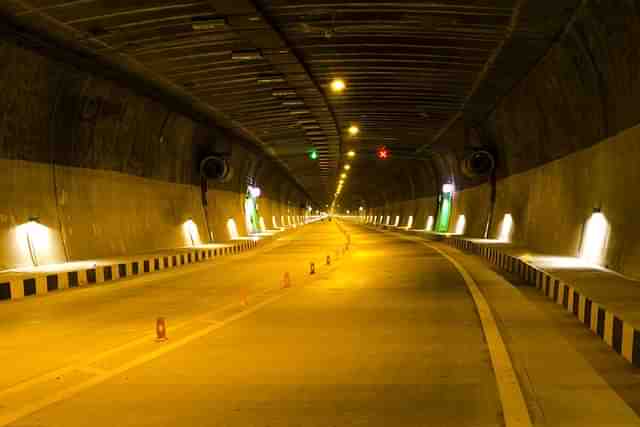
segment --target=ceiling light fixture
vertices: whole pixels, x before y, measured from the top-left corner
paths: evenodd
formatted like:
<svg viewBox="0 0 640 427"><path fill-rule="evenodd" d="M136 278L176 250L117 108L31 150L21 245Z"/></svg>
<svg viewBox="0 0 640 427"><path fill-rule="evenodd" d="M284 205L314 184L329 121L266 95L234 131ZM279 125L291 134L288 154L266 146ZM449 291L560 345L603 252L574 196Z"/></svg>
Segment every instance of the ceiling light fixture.
<svg viewBox="0 0 640 427"><path fill-rule="evenodd" d="M243 50L232 51L232 60L240 60L245 61L263 59L262 52L258 49L241 49Z"/></svg>
<svg viewBox="0 0 640 427"><path fill-rule="evenodd" d="M192 18L191 23L192 29L195 31L199 31L217 29L223 28L227 26L227 21L225 17L222 17L210 15L205 15L201 16L196 16Z"/></svg>
<svg viewBox="0 0 640 427"><path fill-rule="evenodd" d="M276 89L272 91L272 95L276 97L296 96L297 94L295 90L289 89Z"/></svg>
<svg viewBox="0 0 640 427"><path fill-rule="evenodd" d="M331 90L335 93L339 93L343 92L346 87L345 81L339 78L335 78L331 83Z"/></svg>
<svg viewBox="0 0 640 427"><path fill-rule="evenodd" d="M356 154L354 150L350 150L347 152L347 156L351 158L355 157Z"/></svg>
<svg viewBox="0 0 640 427"><path fill-rule="evenodd" d="M358 126L354 125L351 125L348 130L348 131L351 136L355 136L358 135L360 130Z"/></svg>
<svg viewBox="0 0 640 427"><path fill-rule="evenodd" d="M261 84L282 83L286 82L286 79L282 76L263 76L265 77L261 77L257 78L257 83Z"/></svg>
<svg viewBox="0 0 640 427"><path fill-rule="evenodd" d="M349 169L350 171L351 167L349 164L345 164L344 167L344 169L348 171Z"/></svg>

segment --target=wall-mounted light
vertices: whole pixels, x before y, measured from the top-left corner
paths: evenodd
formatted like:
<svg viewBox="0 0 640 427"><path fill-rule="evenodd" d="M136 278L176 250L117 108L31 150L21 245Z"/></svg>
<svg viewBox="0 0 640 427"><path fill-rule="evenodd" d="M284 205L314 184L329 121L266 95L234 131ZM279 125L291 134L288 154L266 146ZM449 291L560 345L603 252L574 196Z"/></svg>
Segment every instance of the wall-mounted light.
<svg viewBox="0 0 640 427"><path fill-rule="evenodd" d="M434 217L432 216L428 216L426 225L425 230L428 231L432 231L434 222Z"/></svg>
<svg viewBox="0 0 640 427"><path fill-rule="evenodd" d="M39 217L33 216L28 218L27 222L17 227L16 232L16 236L19 245L25 248L32 262L33 266L37 266L41 264L38 257L38 254L50 250L50 233L48 228L40 223Z"/></svg>
<svg viewBox="0 0 640 427"><path fill-rule="evenodd" d="M513 226L513 219L511 214L507 213L504 217L501 225L500 232L498 240L502 242L510 242L511 238Z"/></svg>
<svg viewBox="0 0 640 427"><path fill-rule="evenodd" d="M200 244L200 239L198 230L197 226L193 220L190 218L183 223L183 231L186 238L191 244L193 246Z"/></svg>
<svg viewBox="0 0 640 427"><path fill-rule="evenodd" d="M227 222L227 229L231 240L234 240L239 238L239 234L237 228L235 220L233 218L229 218Z"/></svg>
<svg viewBox="0 0 640 427"><path fill-rule="evenodd" d="M587 222L584 230L583 239L580 257L586 261L595 264L601 264L605 256L606 245L609 232L609 225L604 215L599 208L596 208Z"/></svg>
<svg viewBox="0 0 640 427"><path fill-rule="evenodd" d="M465 215L461 214L458 218L456 226L456 234L462 235L465 233L466 223L466 219Z"/></svg>

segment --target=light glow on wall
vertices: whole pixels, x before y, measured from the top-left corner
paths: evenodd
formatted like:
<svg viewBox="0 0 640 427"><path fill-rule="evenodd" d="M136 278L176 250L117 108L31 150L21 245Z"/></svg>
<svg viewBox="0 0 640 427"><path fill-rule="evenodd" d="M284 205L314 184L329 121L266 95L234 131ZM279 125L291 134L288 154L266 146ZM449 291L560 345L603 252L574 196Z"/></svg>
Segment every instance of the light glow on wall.
<svg viewBox="0 0 640 427"><path fill-rule="evenodd" d="M428 231L432 231L433 229L434 222L434 218L433 216L429 216L427 220L426 226L425 230Z"/></svg>
<svg viewBox="0 0 640 427"><path fill-rule="evenodd" d="M38 255L42 256L48 254L51 248L51 239L50 230L45 226L41 224L35 219L21 225L16 228L16 238L19 246L25 255L31 259L33 266L37 266L41 264Z"/></svg>
<svg viewBox="0 0 640 427"><path fill-rule="evenodd" d="M513 220L512 215L507 213L504 217L502 221L500 232L498 240L502 242L511 242L511 237L513 226Z"/></svg>
<svg viewBox="0 0 640 427"><path fill-rule="evenodd" d="M263 217L260 217L259 220L259 224L261 232L266 232L266 227L265 222Z"/></svg>
<svg viewBox="0 0 640 427"><path fill-rule="evenodd" d="M411 229L413 225L413 216L409 216L407 225L407 229Z"/></svg>
<svg viewBox="0 0 640 427"><path fill-rule="evenodd" d="M461 214L458 218L456 225L456 234L460 234L460 235L464 234L466 226L466 220L465 215Z"/></svg>
<svg viewBox="0 0 640 427"><path fill-rule="evenodd" d="M396 216L394 226L398 227L400 222L400 216Z"/></svg>
<svg viewBox="0 0 640 427"><path fill-rule="evenodd" d="M191 219L189 219L183 223L183 233L187 242L193 246L201 244L198 228L194 221Z"/></svg>
<svg viewBox="0 0 640 427"><path fill-rule="evenodd" d="M390 223L390 216L387 216L386 219L386 225L389 225Z"/></svg>
<svg viewBox="0 0 640 427"><path fill-rule="evenodd" d="M237 228L236 221L232 218L230 218L227 222L227 229L229 234L229 238L232 240L237 239L239 238L239 234Z"/></svg>
<svg viewBox="0 0 640 427"><path fill-rule="evenodd" d="M604 258L609 226L605 216L600 212L594 212L586 224L584 232L581 252L580 257L585 261L596 264L601 264Z"/></svg>
<svg viewBox="0 0 640 427"><path fill-rule="evenodd" d="M272 216L272 224L275 229L279 228L278 227L276 220L276 217L274 216Z"/></svg>

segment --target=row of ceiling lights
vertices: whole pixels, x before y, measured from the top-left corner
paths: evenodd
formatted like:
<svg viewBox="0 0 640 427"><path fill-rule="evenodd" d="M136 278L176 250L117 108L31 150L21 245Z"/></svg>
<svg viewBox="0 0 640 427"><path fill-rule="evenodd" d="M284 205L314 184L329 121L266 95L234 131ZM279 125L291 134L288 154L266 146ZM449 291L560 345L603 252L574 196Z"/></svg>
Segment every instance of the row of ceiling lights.
<svg viewBox="0 0 640 427"><path fill-rule="evenodd" d="M343 171L340 176L331 206L333 209L341 193L348 176L348 171L350 171L352 167L350 163L345 163L343 167ZM332 81L331 86L332 92L339 94L343 93L346 88L346 83L341 79L337 78ZM360 128L355 124L351 124L347 131L350 137L354 138L360 134ZM349 149L346 154L347 158L351 159L355 157L356 153L354 149Z"/></svg>

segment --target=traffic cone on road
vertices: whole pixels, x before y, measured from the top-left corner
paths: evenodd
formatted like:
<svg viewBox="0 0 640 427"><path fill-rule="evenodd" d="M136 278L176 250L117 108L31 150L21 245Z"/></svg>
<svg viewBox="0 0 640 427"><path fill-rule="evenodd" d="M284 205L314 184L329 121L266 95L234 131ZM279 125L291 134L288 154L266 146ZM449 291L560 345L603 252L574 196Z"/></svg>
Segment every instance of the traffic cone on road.
<svg viewBox="0 0 640 427"><path fill-rule="evenodd" d="M156 341L163 341L167 340L166 331L166 323L164 318L162 317L158 317L156 323Z"/></svg>
<svg viewBox="0 0 640 427"><path fill-rule="evenodd" d="M291 287L291 281L289 272L285 272L283 277L282 284L282 288L287 288Z"/></svg>

